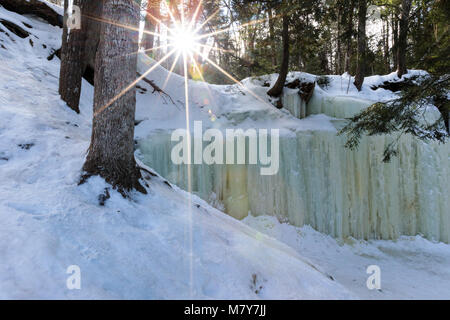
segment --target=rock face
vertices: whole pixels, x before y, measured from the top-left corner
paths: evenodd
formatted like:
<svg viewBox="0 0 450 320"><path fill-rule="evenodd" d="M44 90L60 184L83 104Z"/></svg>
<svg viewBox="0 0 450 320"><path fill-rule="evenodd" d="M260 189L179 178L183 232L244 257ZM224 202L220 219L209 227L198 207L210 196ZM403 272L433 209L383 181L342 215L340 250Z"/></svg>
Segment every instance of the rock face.
<svg viewBox="0 0 450 320"><path fill-rule="evenodd" d="M285 87L288 88L283 91L282 99L282 106L285 108L294 116L301 119L307 116L307 105L313 95L315 86L315 82L306 82L299 79L295 79L295 80L286 84Z"/></svg>
<svg viewBox="0 0 450 320"><path fill-rule="evenodd" d="M294 89L299 89L298 93L302 99L303 100L307 103L308 103L312 96L314 92L315 84L315 82L308 82L300 81L300 79L295 79L295 80L287 84L286 85L287 88Z"/></svg>
<svg viewBox="0 0 450 320"><path fill-rule="evenodd" d="M0 0L0 4L7 10L15 12L19 14L32 14L37 16L47 21L49 24L61 27L63 26L63 17L50 7L44 2L36 0Z"/></svg>

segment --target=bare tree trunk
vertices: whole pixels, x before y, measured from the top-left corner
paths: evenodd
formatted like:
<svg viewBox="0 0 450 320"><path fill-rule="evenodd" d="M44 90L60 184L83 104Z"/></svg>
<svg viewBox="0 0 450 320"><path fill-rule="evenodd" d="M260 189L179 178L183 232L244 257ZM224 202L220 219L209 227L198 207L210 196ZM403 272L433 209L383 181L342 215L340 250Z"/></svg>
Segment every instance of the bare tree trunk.
<svg viewBox="0 0 450 320"><path fill-rule="evenodd" d="M398 64L398 28L399 30L398 25L397 12L395 12L392 16L392 35L393 41L392 52L393 62L394 68L397 68Z"/></svg>
<svg viewBox="0 0 450 320"><path fill-rule="evenodd" d="M398 65L397 70L397 74L400 79L403 74L407 74L406 61L407 38L408 28L409 17L411 6L412 0L403 0L402 2L401 13L400 24L397 58Z"/></svg>
<svg viewBox="0 0 450 320"><path fill-rule="evenodd" d="M159 19L160 11L160 0L148 0L147 7L147 13L145 21L145 30L150 32L155 33L156 27L158 23L155 18ZM142 45L145 50L152 49L154 46L154 34L144 33L142 41Z"/></svg>
<svg viewBox="0 0 450 320"><path fill-rule="evenodd" d="M354 84L360 92L364 80L366 65L366 26L367 4L367 0L359 0L358 17L358 54L357 69Z"/></svg>
<svg viewBox="0 0 450 320"><path fill-rule="evenodd" d="M79 6L81 10L81 29L68 30L67 24L64 25L62 41L61 56L61 62L59 86L59 92L63 100L67 103L70 108L79 113L79 103L81 91L82 76L84 75L88 79L93 79L94 75L95 61L96 52L99 40L100 28L101 23L96 19L101 18L102 1L74 0L73 4ZM67 12L68 1L65 1L65 12ZM90 72L87 76L85 72Z"/></svg>
<svg viewBox="0 0 450 320"><path fill-rule="evenodd" d="M159 60L160 56L160 49L156 49L158 50L154 51L155 53L155 59L158 60ZM159 48L161 45L161 41L160 37L157 37L156 42L156 46ZM161 26L159 23L157 26L157 33L160 34L161 34Z"/></svg>
<svg viewBox="0 0 450 320"><path fill-rule="evenodd" d="M85 28L86 40L84 50L84 59L83 72L86 72L86 68L91 69L90 71L93 73L95 68L95 64L96 54L99 42L101 25L102 23L97 20L101 18L103 1L88 1L88 3L85 10L87 18L83 20L84 24L85 25L81 26Z"/></svg>
<svg viewBox="0 0 450 320"><path fill-rule="evenodd" d="M385 30L384 49L384 55L386 72L388 73L390 72L389 53L389 36L390 38L389 29L389 23L387 19L386 21L385 26ZM388 19L388 17L385 18Z"/></svg>
<svg viewBox="0 0 450 320"><path fill-rule="evenodd" d="M342 15L343 17L342 11L342 7L340 3L338 4L337 21L337 37L336 60L336 66L335 73L337 74L341 74L342 64L341 62L342 58L341 44L342 36Z"/></svg>
<svg viewBox="0 0 450 320"><path fill-rule="evenodd" d="M60 68L59 89L59 93L61 96L65 95L65 92L67 88L67 83L64 82L60 79L65 79L65 76L68 71L67 70L68 65L62 62L67 60L66 59L66 53L68 49L67 45L68 37L68 33L67 24L66 22L68 18L68 1L64 1L64 20L62 38L62 42L60 59L61 61Z"/></svg>
<svg viewBox="0 0 450 320"><path fill-rule="evenodd" d="M283 88L285 83L289 68L289 17L285 14L283 17L283 28L282 32L283 48L283 56L282 63L279 75L277 80L275 84L267 93L269 95L273 97L277 97L282 94Z"/></svg>
<svg viewBox="0 0 450 320"><path fill-rule="evenodd" d="M61 53L61 63L59 85L59 92L62 98L72 110L79 113L79 102L81 90L81 83L83 72L83 54L85 39L85 28L75 29L74 28L70 29L65 22L63 33L63 39ZM85 10L85 0L73 0L73 5L80 7L82 14ZM65 13L67 14L67 1L65 1ZM83 27L83 20L81 24Z"/></svg>
<svg viewBox="0 0 450 320"><path fill-rule="evenodd" d="M353 18L354 4L354 0L350 0L348 4L350 6L347 10L347 19L346 38L347 40L345 58L345 66L344 71L350 74L350 61L352 54L352 47L353 25Z"/></svg>
<svg viewBox="0 0 450 320"><path fill-rule="evenodd" d="M121 93L135 80L137 68L137 56L128 54L138 50L138 32L104 22L101 27L100 41L97 52L96 63L96 70L94 97L94 111L91 141L86 161L83 167L85 174L83 180L92 175L100 175L115 188L124 195L127 190L136 189L146 194L146 191L139 182L141 175L134 157L134 128L136 99L134 86L124 93ZM103 18L124 25L137 26L139 21L139 8L133 0L103 0Z"/></svg>
<svg viewBox="0 0 450 320"><path fill-rule="evenodd" d="M277 64L277 54L275 44L275 36L274 25L272 9L270 6L268 9L268 14L269 22L268 20L269 26L269 35L271 44L272 64L274 66L278 65Z"/></svg>
<svg viewBox="0 0 450 320"><path fill-rule="evenodd" d="M323 44L319 50L318 56L319 58L320 68L325 74L329 74L329 61L327 56L327 52L328 50L326 44Z"/></svg>

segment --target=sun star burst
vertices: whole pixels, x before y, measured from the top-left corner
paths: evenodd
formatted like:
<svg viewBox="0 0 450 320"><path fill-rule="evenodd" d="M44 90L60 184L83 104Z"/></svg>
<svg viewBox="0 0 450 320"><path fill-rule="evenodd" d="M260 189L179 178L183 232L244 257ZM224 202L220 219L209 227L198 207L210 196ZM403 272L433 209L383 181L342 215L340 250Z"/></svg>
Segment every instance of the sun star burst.
<svg viewBox="0 0 450 320"><path fill-rule="evenodd" d="M145 72L129 85L120 91L117 95L101 108L97 111L95 115L100 113L131 89L165 61L172 57L173 63L169 73L164 83L164 87L166 86L171 75L181 57L182 68L185 79L185 101L186 117L189 118L189 112L188 81L189 77L198 80L205 81L201 66L197 61L198 57L212 66L230 80L235 83L244 91L248 93L261 102L265 104L269 103L257 95L208 57L211 50L227 53L231 50L226 50L206 44L208 39L222 33L231 31L233 27L229 27L207 33L202 34L201 31L205 25L219 13L220 9L217 10L203 21L200 25L196 25L201 8L204 0L200 0L190 20L186 20L184 10L185 4L184 0L175 1L181 9L178 14L178 19L174 12L164 0L162 2L169 17L172 26L170 27L161 20L147 12L150 19L159 24L168 31L165 35L147 30L142 30L143 34L148 34L161 39L165 38L168 43L157 47L145 48L137 52L131 53L124 53L125 55L149 52L164 49L168 49L167 53L157 61ZM87 18L96 20L103 23L107 23L134 31L140 31L134 26L130 26L92 16L86 16ZM233 26L238 30L253 25L265 22L268 19L261 19L252 21L238 26ZM205 85L207 90L209 91L209 87Z"/></svg>

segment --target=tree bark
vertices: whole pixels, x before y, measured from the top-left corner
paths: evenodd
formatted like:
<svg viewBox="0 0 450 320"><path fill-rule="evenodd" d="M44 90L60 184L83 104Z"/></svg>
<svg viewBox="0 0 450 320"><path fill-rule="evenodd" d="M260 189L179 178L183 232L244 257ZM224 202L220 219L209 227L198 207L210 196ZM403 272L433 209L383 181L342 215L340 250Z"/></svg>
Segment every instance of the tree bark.
<svg viewBox="0 0 450 320"><path fill-rule="evenodd" d="M160 5L160 0L148 0L147 7L147 13L145 21L145 26L144 30L155 33L156 27L158 22L151 16L159 19L160 11L159 9ZM143 33L142 45L144 50L148 50L154 47L154 34Z"/></svg>
<svg viewBox="0 0 450 320"><path fill-rule="evenodd" d="M68 71L67 67L69 66L62 61L66 61L66 53L68 49L67 45L68 37L68 32L67 25L65 22L63 26L62 41L60 57L61 62L60 66L59 89L59 93L61 96L65 96L65 92L67 88L67 84L65 81L65 75L66 75ZM68 1L64 1L64 21L67 21L68 12Z"/></svg>
<svg viewBox="0 0 450 320"><path fill-rule="evenodd" d="M275 44L275 36L274 25L272 9L270 6L267 10L268 11L269 35L269 36L271 44L270 45L271 49L272 61L272 65L275 66L277 65L277 54Z"/></svg>
<svg viewBox="0 0 450 320"><path fill-rule="evenodd" d="M103 1L94 1L90 0L86 6L86 10L85 10L87 18L83 20L83 27L85 28L85 32L86 40L84 48L84 59L83 72L86 72L86 68L92 69L92 73L94 71L95 67L96 54L100 38L100 31L102 23L98 21L102 14Z"/></svg>
<svg viewBox="0 0 450 320"><path fill-rule="evenodd" d="M392 15L392 37L393 43L392 50L393 64L394 68L397 68L398 64L398 28L399 30L398 23L397 15L398 13L396 8L396 12Z"/></svg>
<svg viewBox="0 0 450 320"><path fill-rule="evenodd" d="M359 0L358 11L358 52L357 69L354 84L357 88L360 92L364 80L366 65L366 26L367 4L367 0Z"/></svg>
<svg viewBox="0 0 450 320"><path fill-rule="evenodd" d="M81 91L81 83L83 72L83 56L85 37L84 19L81 20L81 29L69 29L66 22L64 25L61 55L61 62L59 84L59 92L63 101L65 101L70 108L79 114L79 102ZM82 15L84 13L86 1L84 0L73 0L73 5L80 7ZM64 5L65 13L66 18L68 13L67 11L68 1L65 1Z"/></svg>
<svg viewBox="0 0 450 320"><path fill-rule="evenodd" d="M409 19L409 15L411 7L411 0L403 0L402 2L400 23L399 24L399 36L398 43L397 60L398 64L397 69L397 74L400 79L406 72L407 74L406 61L407 38Z"/></svg>
<svg viewBox="0 0 450 320"><path fill-rule="evenodd" d="M346 72L350 75L350 61L352 54L352 47L353 25L353 18L354 4L354 0L350 0L348 3L349 7L348 5L346 16L347 22L346 20L347 25L346 32L345 31L346 43L345 64L344 72Z"/></svg>
<svg viewBox="0 0 450 320"><path fill-rule="evenodd" d="M102 1L74 0L73 4L79 6L81 10L81 29L77 30L68 30L67 24L64 24L61 52L61 61L59 85L59 92L62 98L68 105L73 110L79 113L79 103L81 91L82 76L87 72L92 75L86 79L93 78L95 63L95 57L99 39L100 27L101 23L97 20L101 15ZM67 21L67 9L68 1L65 1L65 16Z"/></svg>
<svg viewBox="0 0 450 320"><path fill-rule="evenodd" d="M281 67L279 75L277 80L275 84L267 93L269 96L276 97L280 96L282 94L284 86L287 76L289 68L289 17L285 14L282 21L283 27L282 33L283 49L283 55Z"/></svg>
<svg viewBox="0 0 450 320"><path fill-rule="evenodd" d="M342 33L342 21L343 17L342 10L342 6L339 2L338 4L337 13L337 38L336 59L336 68L335 70L336 74L341 74L342 68L342 52L341 47Z"/></svg>
<svg viewBox="0 0 450 320"><path fill-rule="evenodd" d="M385 25L385 29L384 48L384 55L386 72L389 73L390 71L389 52L389 36L390 38L389 29L389 24L388 20L386 20L386 23L382 23ZM387 17L385 18L388 19Z"/></svg>
<svg viewBox="0 0 450 320"><path fill-rule="evenodd" d="M66 23L64 23L63 26L62 39L62 43L60 53L60 62L61 60L60 68L59 89L59 93L61 96L65 95L65 92L67 88L67 84L60 79L65 79L65 75L68 71L67 70L67 64L64 64L61 62L66 60L67 44L68 32ZM67 22L67 18L68 14L67 15L68 7L68 1L64 1L64 16L63 20Z"/></svg>
<svg viewBox="0 0 450 320"><path fill-rule="evenodd" d="M134 86L122 93L136 79L137 65L137 55L128 53L138 51L138 32L111 24L105 23L101 27L100 39L96 59L96 71L94 95L94 111L91 141L86 161L83 167L85 173L84 178L94 175L99 175L125 196L127 191L134 189L146 194L139 181L141 174L134 157L134 128L136 99ZM137 26L139 21L139 8L133 0L103 0L103 18L124 25Z"/></svg>

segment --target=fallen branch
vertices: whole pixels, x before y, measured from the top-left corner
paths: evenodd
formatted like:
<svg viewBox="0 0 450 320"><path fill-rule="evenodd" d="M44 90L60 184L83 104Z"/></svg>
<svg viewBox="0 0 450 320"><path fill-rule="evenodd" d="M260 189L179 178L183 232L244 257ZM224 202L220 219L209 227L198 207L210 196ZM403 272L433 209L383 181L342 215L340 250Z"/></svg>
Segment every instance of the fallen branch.
<svg viewBox="0 0 450 320"><path fill-rule="evenodd" d="M153 93L157 92L168 97L174 105L176 105L175 103L169 94L168 94L158 86L151 80L148 79L144 77L142 80L148 84L153 88ZM140 78L142 76L138 71L137 74Z"/></svg>

